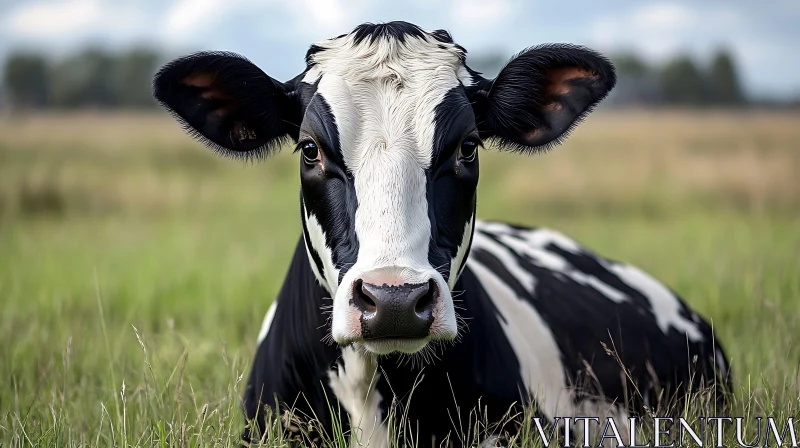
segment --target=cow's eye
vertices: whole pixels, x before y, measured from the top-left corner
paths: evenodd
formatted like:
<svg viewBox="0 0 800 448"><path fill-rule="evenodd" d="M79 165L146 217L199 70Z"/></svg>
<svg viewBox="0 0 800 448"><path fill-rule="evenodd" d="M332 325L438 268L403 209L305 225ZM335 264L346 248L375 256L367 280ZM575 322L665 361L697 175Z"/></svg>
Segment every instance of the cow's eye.
<svg viewBox="0 0 800 448"><path fill-rule="evenodd" d="M309 164L313 164L317 162L321 161L321 154L316 144L312 141L307 141L300 144L300 148L303 156L304 161Z"/></svg>
<svg viewBox="0 0 800 448"><path fill-rule="evenodd" d="M477 139L473 138L466 138L462 143L460 147L458 156L460 161L466 162L470 162L474 160L477 154L477 150L480 145L480 143Z"/></svg>

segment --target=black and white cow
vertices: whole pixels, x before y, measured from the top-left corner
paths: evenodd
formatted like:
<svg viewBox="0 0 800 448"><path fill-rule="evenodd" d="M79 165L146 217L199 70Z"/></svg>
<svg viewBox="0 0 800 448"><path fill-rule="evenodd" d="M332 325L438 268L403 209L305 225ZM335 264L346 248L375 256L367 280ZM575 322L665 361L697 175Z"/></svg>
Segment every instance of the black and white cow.
<svg viewBox="0 0 800 448"><path fill-rule="evenodd" d="M502 149L529 154L555 146L615 86L615 70L606 58L586 48L570 45L544 45L527 49L511 60L494 79L486 79L465 64L465 51L443 30L430 32L405 22L361 25L347 34L310 46L304 72L288 82L276 81L239 55L217 52L194 54L168 63L154 78L154 96L197 138L226 157L263 158L286 142L294 142L300 155L302 233L282 289L265 317L244 399L245 415L263 429L264 406L278 402L319 418L322 429L331 430L329 407L338 403L348 415L343 424L364 443L386 445L388 408L398 402L422 445L453 439L478 406L483 420L496 422L514 405L534 403L542 416L633 415L666 396L729 383L728 362L708 323L686 306L674 292L637 268L601 257L556 231L475 220L480 151L486 141Z"/></svg>

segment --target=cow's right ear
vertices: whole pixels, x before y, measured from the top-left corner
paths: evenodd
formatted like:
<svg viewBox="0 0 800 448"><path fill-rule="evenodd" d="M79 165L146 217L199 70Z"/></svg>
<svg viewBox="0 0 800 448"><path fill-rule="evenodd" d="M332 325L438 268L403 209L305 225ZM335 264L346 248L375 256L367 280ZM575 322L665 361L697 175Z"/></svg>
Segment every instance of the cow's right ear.
<svg viewBox="0 0 800 448"><path fill-rule="evenodd" d="M201 52L177 59L164 66L155 76L153 82L154 97L181 122L188 132L207 146L226 156L251 158L267 156L288 138L296 139L300 120L292 84L274 80L245 58L236 54L223 52Z"/></svg>

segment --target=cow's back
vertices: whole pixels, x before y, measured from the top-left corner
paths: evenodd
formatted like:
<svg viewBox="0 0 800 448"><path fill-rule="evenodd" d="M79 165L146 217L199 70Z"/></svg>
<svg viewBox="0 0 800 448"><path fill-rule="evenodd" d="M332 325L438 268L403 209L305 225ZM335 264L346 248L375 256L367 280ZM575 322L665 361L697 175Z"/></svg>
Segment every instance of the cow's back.
<svg viewBox="0 0 800 448"><path fill-rule="evenodd" d="M550 417L567 415L587 395L602 395L618 404L627 401L629 410L636 412L644 405L655 407L658 395L663 399L687 393L683 386L691 384L693 390L729 383L729 364L708 323L688 307L681 298L666 286L636 267L604 258L562 234L549 229L520 227L496 222L478 221L467 266L477 278L497 311L498 318L520 364L521 376L526 387L535 397L541 410Z"/></svg>

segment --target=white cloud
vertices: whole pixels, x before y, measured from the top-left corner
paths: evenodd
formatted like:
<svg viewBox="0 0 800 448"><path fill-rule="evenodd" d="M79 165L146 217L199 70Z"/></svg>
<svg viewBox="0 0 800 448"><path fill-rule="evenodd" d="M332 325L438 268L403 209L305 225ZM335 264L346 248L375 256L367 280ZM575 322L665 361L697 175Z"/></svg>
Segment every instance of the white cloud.
<svg viewBox="0 0 800 448"><path fill-rule="evenodd" d="M349 2L346 4L340 0L287 0L287 4L295 15L295 20L299 23L316 28L319 32L330 34L330 37L346 32L356 25L355 21L364 6L362 2Z"/></svg>
<svg viewBox="0 0 800 448"><path fill-rule="evenodd" d="M692 27L698 22L698 16L695 10L690 9L683 5L675 3L654 3L643 7L635 11L631 14L630 21L631 26L642 31L664 32L675 31Z"/></svg>
<svg viewBox="0 0 800 448"><path fill-rule="evenodd" d="M282 24L295 24L296 29L306 32L310 30L324 38L332 37L348 30L355 25L354 20L363 11L364 0L357 0L345 3L341 0L178 0L168 9L161 23L161 35L170 40L192 41L204 35L204 30L213 24L221 23L238 14L263 15L265 19L265 27L269 27L276 20L275 9L284 11L277 20ZM231 27L231 32L236 32L235 27Z"/></svg>
<svg viewBox="0 0 800 448"><path fill-rule="evenodd" d="M195 31L205 25L210 21L219 18L219 13L230 7L217 0L179 0L168 9L162 22L163 33L168 37L175 38Z"/></svg>
<svg viewBox="0 0 800 448"><path fill-rule="evenodd" d="M457 26L484 30L499 24L510 17L513 9L509 0L456 0L450 5L451 17L451 21Z"/></svg>
<svg viewBox="0 0 800 448"><path fill-rule="evenodd" d="M4 27L14 37L26 39L37 39L41 40L54 39L77 35L84 35L94 32L111 32L119 34L126 34L143 30L142 16L136 12L135 5L125 5L121 7L115 7L112 3L104 2L100 0L67 0L65 1L41 1L21 5L9 13L3 22Z"/></svg>
<svg viewBox="0 0 800 448"><path fill-rule="evenodd" d="M591 23L589 36L597 45L606 48L628 47L642 52L644 56L654 60L663 60L678 51L690 50L703 52L709 51L708 44L729 42L732 28L742 24L742 16L729 9L688 7L684 4L673 2L661 2L645 5L622 14L602 16Z"/></svg>
<svg viewBox="0 0 800 448"><path fill-rule="evenodd" d="M17 35L36 37L56 37L95 24L102 16L102 9L98 0L72 0L65 2L39 2L20 6L9 14L5 21L6 27L13 33Z"/></svg>
<svg viewBox="0 0 800 448"><path fill-rule="evenodd" d="M680 52L687 52L700 57L707 57L720 46L725 46L735 55L745 87L753 93L773 95L777 92L797 90L795 60L787 57L797 45L788 37L783 41L762 31L772 25L761 16L754 19L749 16L746 9L735 9L724 3L710 4L697 3L661 2L642 6L620 14L599 17L590 24L589 36L594 44L607 51L625 49L637 51L640 55L653 62L662 62ZM783 14L792 14L788 8Z"/></svg>

